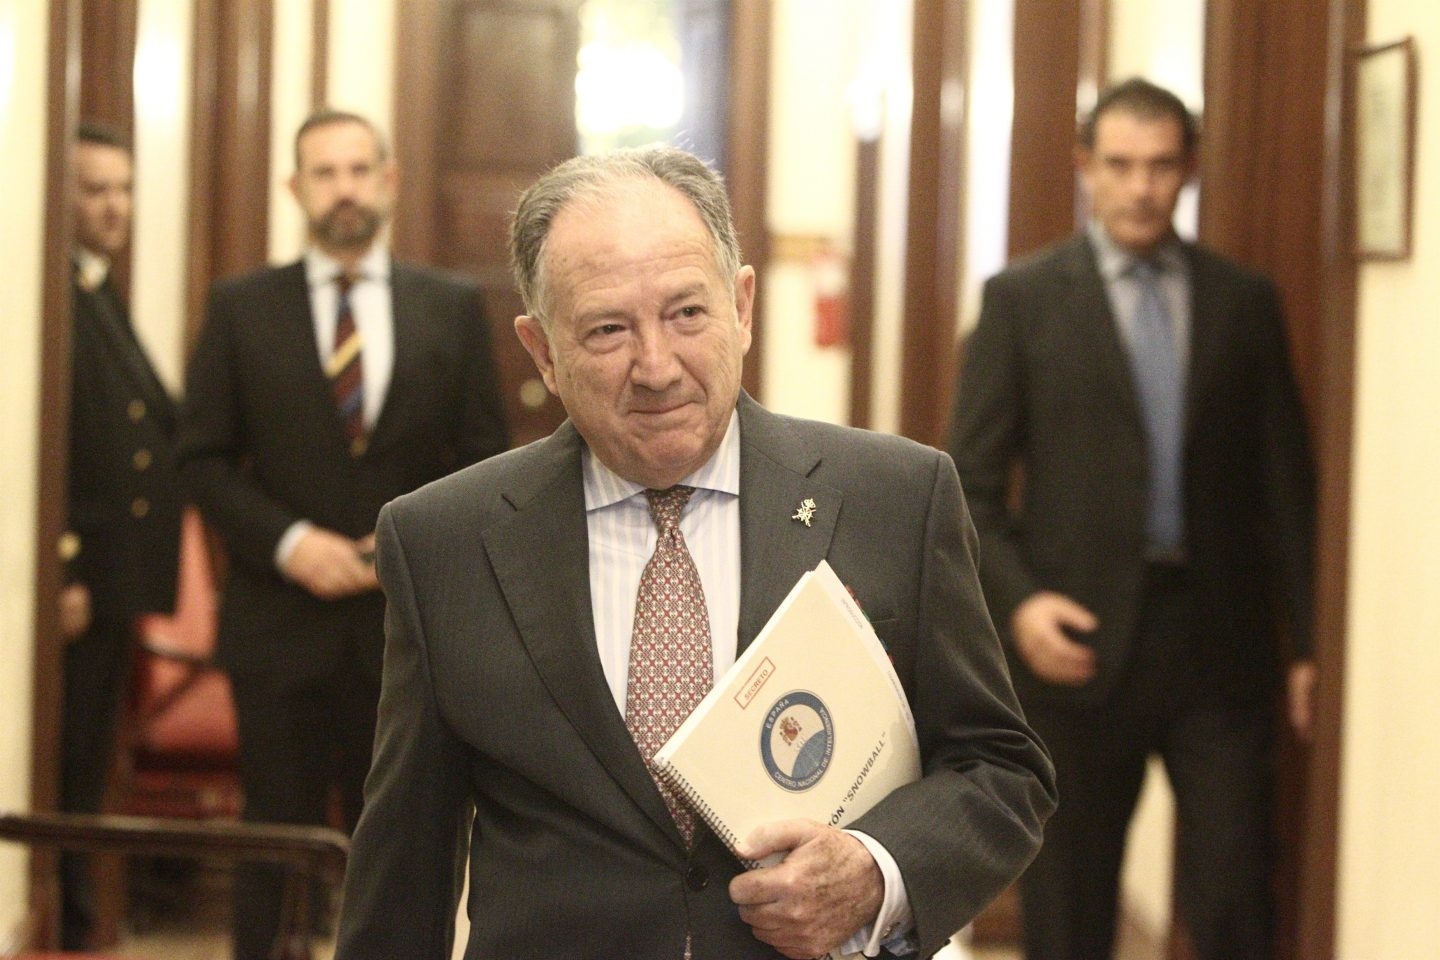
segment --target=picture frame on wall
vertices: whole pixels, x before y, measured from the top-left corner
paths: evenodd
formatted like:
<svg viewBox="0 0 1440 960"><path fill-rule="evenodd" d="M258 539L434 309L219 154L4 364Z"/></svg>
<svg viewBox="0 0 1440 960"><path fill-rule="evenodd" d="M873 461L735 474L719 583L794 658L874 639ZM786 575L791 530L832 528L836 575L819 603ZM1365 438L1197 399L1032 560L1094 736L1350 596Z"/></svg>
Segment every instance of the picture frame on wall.
<svg viewBox="0 0 1440 960"><path fill-rule="evenodd" d="M1362 260L1402 260L1410 257L1413 209L1417 68L1413 36L1396 41L1364 47L1355 54L1355 255Z"/></svg>

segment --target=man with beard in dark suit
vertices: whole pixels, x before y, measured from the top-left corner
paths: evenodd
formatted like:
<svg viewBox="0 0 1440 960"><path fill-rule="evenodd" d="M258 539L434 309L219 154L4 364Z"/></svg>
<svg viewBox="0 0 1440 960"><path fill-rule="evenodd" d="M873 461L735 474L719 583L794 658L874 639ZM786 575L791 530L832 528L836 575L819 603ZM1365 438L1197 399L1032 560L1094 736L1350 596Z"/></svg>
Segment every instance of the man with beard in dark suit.
<svg viewBox="0 0 1440 960"><path fill-rule="evenodd" d="M347 827L357 815L374 732L383 645L383 602L372 562L376 516L384 502L508 447L480 297L475 285L392 261L381 235L392 209L397 173L381 134L367 119L351 113L324 110L308 118L295 137L296 171L289 186L307 216L310 247L301 261L216 284L211 293L205 327L190 364L181 433L182 471L205 518L223 537L230 565L221 608L217 656L232 681L237 711L246 820L292 823L325 822L334 789ZM237 960L266 958L274 939L281 907L281 877L256 865L237 873L235 931Z"/></svg>
<svg viewBox="0 0 1440 960"><path fill-rule="evenodd" d="M1292 726L1303 736L1308 727L1315 666L1309 658L1315 493L1305 422L1293 376L1277 292L1270 280L1176 236L1171 219L1197 159L1197 123L1178 97L1141 79L1106 90L1081 130L1075 158L1094 210L1088 230L1013 265L986 283L980 321L966 344L950 450L970 500L981 543L981 580L1028 717L1053 753L1063 803L1020 887L1027 959L1108 958L1115 934L1117 887L1128 826L1150 754L1163 758L1179 817L1176 902L1199 958L1268 958L1271 938L1271 766L1275 724L1272 705L1285 672ZM1282 624L1293 645L1280 650Z"/></svg>
<svg viewBox="0 0 1440 960"><path fill-rule="evenodd" d="M133 159L127 142L110 130L88 123L80 126L72 152L75 177L72 356L67 528L59 546L67 580L60 596L62 631L65 637L60 808L66 811L94 813L100 808L114 742L116 708L126 681L135 619L142 614L172 611L176 596L181 504L175 457L175 408L132 328L129 311L111 276L115 259L128 244L132 219ZM68 854L62 860L62 944L67 950L86 947L93 919L87 858Z"/></svg>

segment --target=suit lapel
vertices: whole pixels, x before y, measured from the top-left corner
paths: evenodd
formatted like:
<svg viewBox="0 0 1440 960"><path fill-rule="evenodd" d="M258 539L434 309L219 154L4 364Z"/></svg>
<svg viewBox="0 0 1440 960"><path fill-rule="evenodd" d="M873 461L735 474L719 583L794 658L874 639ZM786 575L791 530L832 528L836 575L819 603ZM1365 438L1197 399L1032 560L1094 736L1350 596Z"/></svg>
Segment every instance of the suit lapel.
<svg viewBox="0 0 1440 960"><path fill-rule="evenodd" d="M87 292L77 285L73 287L75 295L87 298L89 311L94 318L106 347L114 356L118 365L124 372L132 388L142 397L167 435L175 432L173 400L154 372L133 330L123 303L114 288L111 280L108 276L100 288Z"/></svg>
<svg viewBox="0 0 1440 960"><path fill-rule="evenodd" d="M683 841L612 698L598 654L589 586L588 538L580 464L581 439L568 421L537 450L537 461L527 473L536 482L504 493L516 512L510 520L485 533L485 546L524 646L553 699L586 746L645 814L683 847ZM537 575L536 544L546 544L545 575Z"/></svg>
<svg viewBox="0 0 1440 960"><path fill-rule="evenodd" d="M283 267L275 277L272 312L269 318L272 335L268 345L273 347L273 383L297 399L297 416L307 416L315 425L317 442L344 449L346 442L329 381L325 374L317 347L315 322L312 315L309 289L303 260Z"/></svg>
<svg viewBox="0 0 1440 960"><path fill-rule="evenodd" d="M737 655L744 651L802 574L814 569L828 552L842 504L841 492L810 478L822 459L786 420L765 410L744 394L739 403L741 436L741 597ZM809 525L794 517L806 499L813 501L814 509Z"/></svg>
<svg viewBox="0 0 1440 960"><path fill-rule="evenodd" d="M1191 436L1201 402L1210 392L1210 385L1217 375L1223 355L1228 313L1224 300L1231 287L1223 274L1214 269L1213 262L1204 257L1192 245L1186 245L1186 254L1190 265L1192 305L1190 331L1190 351L1186 397L1186 437Z"/></svg>
<svg viewBox="0 0 1440 960"><path fill-rule="evenodd" d="M1071 287L1070 296L1060 301L1074 311L1074 322L1079 325L1085 342L1082 355L1096 357L1106 378L1111 383L1124 415L1129 417L1135 429L1143 431L1143 420L1131 370L1131 361L1120 334L1094 251L1087 237L1082 233L1072 239L1063 261L1063 271Z"/></svg>
<svg viewBox="0 0 1440 960"><path fill-rule="evenodd" d="M391 377L384 401L371 433L370 450L380 449L392 436L399 437L407 420L403 415L403 406L409 399L407 390L417 385L418 374L413 370L420 352L418 343L424 332L420 325L428 322L430 315L421 301L423 293L413 274L392 259L390 268L393 355Z"/></svg>

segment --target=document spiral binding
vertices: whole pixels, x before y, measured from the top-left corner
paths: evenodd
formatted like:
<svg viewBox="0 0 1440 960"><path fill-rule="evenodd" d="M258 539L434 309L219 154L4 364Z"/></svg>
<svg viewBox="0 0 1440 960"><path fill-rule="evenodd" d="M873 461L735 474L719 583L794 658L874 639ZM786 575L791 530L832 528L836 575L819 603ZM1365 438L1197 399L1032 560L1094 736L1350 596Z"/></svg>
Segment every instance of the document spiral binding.
<svg viewBox="0 0 1440 960"><path fill-rule="evenodd" d="M739 861L749 869L754 869L760 866L760 862L742 857L737 853L738 838L713 809L699 794L676 768L667 762L661 761L655 764L656 771L665 781L685 802L689 807L697 813Z"/></svg>

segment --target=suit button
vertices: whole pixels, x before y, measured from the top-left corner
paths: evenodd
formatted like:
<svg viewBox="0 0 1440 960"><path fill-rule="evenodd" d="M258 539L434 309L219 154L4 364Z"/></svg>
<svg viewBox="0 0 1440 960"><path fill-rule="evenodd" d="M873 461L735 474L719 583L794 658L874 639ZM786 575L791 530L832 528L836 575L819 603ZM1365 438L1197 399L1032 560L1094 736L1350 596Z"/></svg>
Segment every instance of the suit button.
<svg viewBox="0 0 1440 960"><path fill-rule="evenodd" d="M151 452L147 449L141 448L136 450L132 456L132 464L135 471L142 472L146 470L151 466L153 458Z"/></svg>
<svg viewBox="0 0 1440 960"><path fill-rule="evenodd" d="M685 881L686 885L691 891L698 892L704 890L708 885L708 873L705 868L697 865L692 865L686 870Z"/></svg>
<svg viewBox="0 0 1440 960"><path fill-rule="evenodd" d="M351 440L349 446L350 453L353 458L360 458L366 453L368 446L368 441L366 437L362 436Z"/></svg>
<svg viewBox="0 0 1440 960"><path fill-rule="evenodd" d="M145 417L147 410L145 403L139 399L133 399L128 403L127 412L129 419L133 422L138 422Z"/></svg>
<svg viewBox="0 0 1440 960"><path fill-rule="evenodd" d="M150 510L150 503L145 497L137 497L132 501L131 508L131 515L137 519L142 519L147 516Z"/></svg>

